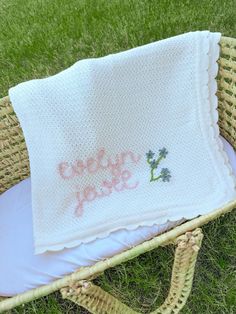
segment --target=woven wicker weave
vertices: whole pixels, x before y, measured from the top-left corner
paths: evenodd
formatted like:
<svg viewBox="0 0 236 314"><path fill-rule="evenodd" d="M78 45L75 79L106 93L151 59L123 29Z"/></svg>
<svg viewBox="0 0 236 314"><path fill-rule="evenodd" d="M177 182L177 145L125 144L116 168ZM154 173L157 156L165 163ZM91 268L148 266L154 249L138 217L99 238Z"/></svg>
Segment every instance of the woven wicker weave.
<svg viewBox="0 0 236 314"><path fill-rule="evenodd" d="M0 194L9 188L30 175L29 161L28 154L24 137L21 127L9 100L8 96L0 100Z"/></svg>
<svg viewBox="0 0 236 314"><path fill-rule="evenodd" d="M155 311L150 314L167 313L178 313L183 307L186 302L191 290L195 267L198 251L201 246L203 235L199 227L233 210L236 206L236 200L225 206L218 209L213 213L200 216L199 218L193 219L165 233L105 260L88 267L81 267L75 272L61 279L55 281L50 284L31 290L11 298L4 298L0 303L0 312L11 309L21 304L49 294L60 289L63 298L66 298L84 307L92 313L101 314L126 314L137 313L126 305L122 303L118 300L92 283L94 278L109 268L136 257L159 246L171 244L176 245L175 258L172 273L171 285L169 293L164 303ZM29 160L23 133L18 120L14 112L8 97L4 97L0 102L0 194L30 175ZM219 71L217 79L218 83L218 104L220 132L233 146L236 150L236 39L226 37L222 37L220 42L221 52L219 62Z"/></svg>

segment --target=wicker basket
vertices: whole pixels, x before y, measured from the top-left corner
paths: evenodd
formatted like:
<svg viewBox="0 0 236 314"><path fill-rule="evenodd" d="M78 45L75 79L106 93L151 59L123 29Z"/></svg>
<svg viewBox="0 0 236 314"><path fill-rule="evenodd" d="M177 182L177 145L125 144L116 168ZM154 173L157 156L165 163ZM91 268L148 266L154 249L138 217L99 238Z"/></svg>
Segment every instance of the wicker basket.
<svg viewBox="0 0 236 314"><path fill-rule="evenodd" d="M59 289L63 298L69 299L90 311L92 313L120 314L137 313L126 305L122 303L111 295L92 283L92 280L107 269L134 258L141 254L161 246L172 244L176 245L175 256L169 293L164 303L157 310L151 313L178 313L183 307L190 293L198 251L201 246L203 236L202 231L199 227L236 208L236 200L232 202L208 215L203 215L198 218L189 221L173 229L103 261L101 261L92 266L85 267L81 267L75 272L61 279L55 281L50 284L31 290L11 298L2 298L0 305L0 312L11 309L19 305L49 294ZM4 97L0 102L0 194L6 190L30 175L29 161L27 149L21 127L12 107L8 97ZM219 62L218 85L218 100L219 122L221 135L224 136L236 149L236 39L226 37L222 37L220 42L221 52Z"/></svg>

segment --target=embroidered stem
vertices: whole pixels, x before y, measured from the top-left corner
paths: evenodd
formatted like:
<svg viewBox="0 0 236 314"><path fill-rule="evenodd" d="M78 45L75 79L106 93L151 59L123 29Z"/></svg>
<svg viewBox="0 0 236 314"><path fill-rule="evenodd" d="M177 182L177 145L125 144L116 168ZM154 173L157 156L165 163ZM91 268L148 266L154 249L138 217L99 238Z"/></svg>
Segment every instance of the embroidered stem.
<svg viewBox="0 0 236 314"><path fill-rule="evenodd" d="M153 168L157 168L160 162L164 157L162 156L160 156L155 163L155 167Z"/></svg>
<svg viewBox="0 0 236 314"><path fill-rule="evenodd" d="M147 162L150 166L151 162L151 158L148 158L147 161Z"/></svg>
<svg viewBox="0 0 236 314"><path fill-rule="evenodd" d="M161 177L162 179L162 175L160 175L155 178L154 175L154 170L152 167L151 172L151 177L150 182L154 181L158 181Z"/></svg>

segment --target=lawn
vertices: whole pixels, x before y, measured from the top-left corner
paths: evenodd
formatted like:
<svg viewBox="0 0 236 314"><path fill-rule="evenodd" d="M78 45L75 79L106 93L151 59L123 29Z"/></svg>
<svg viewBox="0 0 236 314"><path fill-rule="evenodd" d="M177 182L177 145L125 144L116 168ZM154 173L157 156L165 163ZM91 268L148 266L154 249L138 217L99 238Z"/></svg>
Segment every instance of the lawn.
<svg viewBox="0 0 236 314"><path fill-rule="evenodd" d="M81 58L98 57L117 52L189 31L202 30L219 31L225 36L236 37L236 0L209 1L132 0L117 1L113 0L40 0L0 0L0 97L7 95L9 87L26 80L45 77L56 73L68 67ZM182 313L215 313L236 313L236 212L234 211L203 227L204 234L203 247L199 253L193 287L190 297ZM173 260L174 247L168 247L155 250L107 271L96 282L106 290L117 296L135 309L146 313L154 309L163 302L168 290ZM88 313L61 298L58 292L49 296L14 309L11 313L35 313L39 314L80 313Z"/></svg>

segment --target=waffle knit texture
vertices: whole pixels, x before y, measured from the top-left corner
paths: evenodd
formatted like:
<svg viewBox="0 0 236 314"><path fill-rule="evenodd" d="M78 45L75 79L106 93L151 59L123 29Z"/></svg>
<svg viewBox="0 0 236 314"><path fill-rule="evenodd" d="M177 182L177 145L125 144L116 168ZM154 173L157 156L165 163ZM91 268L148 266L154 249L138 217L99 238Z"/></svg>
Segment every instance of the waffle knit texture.
<svg viewBox="0 0 236 314"><path fill-rule="evenodd" d="M124 228L131 230L138 227L174 221L184 218L189 219L211 212L232 200L236 197L235 179L221 140L219 136L216 88L216 78L218 67L220 33L214 33L207 31L197 31L183 34L98 58L81 59L68 68L50 77L23 82L9 89L10 100L21 124L28 149L31 173L34 244L36 255L49 250L60 250L108 236L113 231Z"/></svg>

